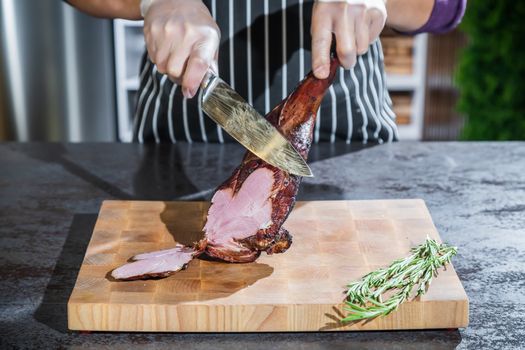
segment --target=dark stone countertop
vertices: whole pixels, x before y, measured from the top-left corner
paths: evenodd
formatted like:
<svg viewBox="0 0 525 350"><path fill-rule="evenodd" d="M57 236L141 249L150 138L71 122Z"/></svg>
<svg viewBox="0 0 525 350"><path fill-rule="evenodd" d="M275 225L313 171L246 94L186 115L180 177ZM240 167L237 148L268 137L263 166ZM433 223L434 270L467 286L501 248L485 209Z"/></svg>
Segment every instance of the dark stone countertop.
<svg viewBox="0 0 525 350"><path fill-rule="evenodd" d="M299 199L361 199L424 198L444 240L460 248L454 264L470 299L470 325L467 329L422 331L315 333L225 334L78 333L67 331L66 306L101 203L105 199L154 199L163 200L208 199L214 187L227 177L240 160L243 150L237 145L204 145L144 146L133 144L0 144L0 348L117 347L121 348L240 349L250 348L273 349L367 348L432 349L467 348L518 348L525 345L525 143L400 143L365 148L343 144L314 146L311 153L311 164L316 177L303 182Z"/></svg>

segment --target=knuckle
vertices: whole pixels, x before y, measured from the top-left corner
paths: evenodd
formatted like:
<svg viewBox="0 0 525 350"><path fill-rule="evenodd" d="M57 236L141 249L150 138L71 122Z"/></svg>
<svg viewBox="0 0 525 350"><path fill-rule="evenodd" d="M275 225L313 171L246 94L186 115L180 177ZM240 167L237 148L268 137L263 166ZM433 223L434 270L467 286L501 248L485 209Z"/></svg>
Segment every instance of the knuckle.
<svg viewBox="0 0 525 350"><path fill-rule="evenodd" d="M155 56L155 61L154 61L159 67L161 66L165 66L166 62L164 57L158 53Z"/></svg>
<svg viewBox="0 0 525 350"><path fill-rule="evenodd" d="M343 55L338 52L338 56L339 60L343 66L344 67L347 69L351 68L355 63L356 59L356 57L355 52L349 53Z"/></svg>
<svg viewBox="0 0 525 350"><path fill-rule="evenodd" d="M205 27L198 30L196 30L195 34L191 36L191 41L192 41L199 45L205 46L213 44L213 47L218 48L220 41L220 35L218 31L211 27Z"/></svg>
<svg viewBox="0 0 525 350"><path fill-rule="evenodd" d="M149 31L151 34L155 36L161 33L163 28L162 29L163 25L161 23L157 22L152 22L149 27Z"/></svg>
<svg viewBox="0 0 525 350"><path fill-rule="evenodd" d="M207 69L209 65L209 63L205 58L198 56L192 58L192 65L193 65L198 69Z"/></svg>
<svg viewBox="0 0 525 350"><path fill-rule="evenodd" d="M326 46L330 45L330 41L328 38L324 37L316 37L312 39L312 45L315 46Z"/></svg>
<svg viewBox="0 0 525 350"><path fill-rule="evenodd" d="M194 36L196 32L195 28L191 23L187 21L182 25L182 30L184 34L185 37L192 37Z"/></svg>
<svg viewBox="0 0 525 350"><path fill-rule="evenodd" d="M155 63L155 51L151 46L147 46L147 50L149 59L154 63Z"/></svg>
<svg viewBox="0 0 525 350"><path fill-rule="evenodd" d="M156 57L154 57L157 63L158 62L164 61L168 53L166 50L165 50L159 49L161 50L157 50L154 55Z"/></svg>
<svg viewBox="0 0 525 350"><path fill-rule="evenodd" d="M373 8L368 11L367 10L367 15L372 19L376 19L378 20L383 18L384 16L382 12L379 9Z"/></svg>
<svg viewBox="0 0 525 350"><path fill-rule="evenodd" d="M178 64L174 64L170 65L167 71L168 74L172 77L176 79L180 78L181 76L181 66L180 68Z"/></svg>
<svg viewBox="0 0 525 350"><path fill-rule="evenodd" d="M368 46L366 45L364 45L357 48L357 54L360 55L366 54L368 50Z"/></svg>
<svg viewBox="0 0 525 350"><path fill-rule="evenodd" d="M366 15L366 9L365 5L360 4L358 5L351 5L350 9L350 13L353 17L358 18L364 18Z"/></svg>
<svg viewBox="0 0 525 350"><path fill-rule="evenodd" d="M172 34L175 32L176 32L177 27L177 23L176 22L172 20L168 20L163 26L163 30L165 34Z"/></svg>
<svg viewBox="0 0 525 350"><path fill-rule="evenodd" d="M354 66L355 62L355 60L344 60L340 59L340 62L342 66L346 69L350 69Z"/></svg>
<svg viewBox="0 0 525 350"><path fill-rule="evenodd" d="M181 74L176 71L172 68L169 68L165 74L168 74L174 82L175 81L180 81L181 79Z"/></svg>
<svg viewBox="0 0 525 350"><path fill-rule="evenodd" d="M350 5L352 6L352 10L357 14L361 14L365 12L366 8L365 4L353 4L355 5Z"/></svg>
<svg viewBox="0 0 525 350"><path fill-rule="evenodd" d="M329 54L318 50L314 50L312 53L312 63L316 66L318 66L328 64L330 63L330 56Z"/></svg>
<svg viewBox="0 0 525 350"><path fill-rule="evenodd" d="M206 28L203 32L203 36L208 39L214 40L218 42L220 41L220 35L221 37L220 30L217 28L213 27L209 26L211 27L206 27Z"/></svg>
<svg viewBox="0 0 525 350"><path fill-rule="evenodd" d="M355 49L351 46L339 46L341 47L337 47L337 51L338 57L339 57L343 59L351 58L351 57L355 56Z"/></svg>
<svg viewBox="0 0 525 350"><path fill-rule="evenodd" d="M312 66L315 67L320 67L325 65L329 63L329 60L325 59L317 59L312 62Z"/></svg>
<svg viewBox="0 0 525 350"><path fill-rule="evenodd" d="M356 59L354 58L352 59L346 60L342 61L342 60L340 61L344 68L347 69L351 69L355 66L356 62Z"/></svg>
<svg viewBox="0 0 525 350"><path fill-rule="evenodd" d="M166 66L164 63L159 63L155 64L157 65L157 71L162 74L166 74L167 73Z"/></svg>

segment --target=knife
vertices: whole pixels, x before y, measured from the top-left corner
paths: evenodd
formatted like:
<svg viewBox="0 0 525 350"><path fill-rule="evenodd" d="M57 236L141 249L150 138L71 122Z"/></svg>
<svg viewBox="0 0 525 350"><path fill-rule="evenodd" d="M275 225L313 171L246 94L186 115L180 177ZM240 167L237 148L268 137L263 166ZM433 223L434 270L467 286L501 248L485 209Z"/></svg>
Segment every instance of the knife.
<svg viewBox="0 0 525 350"><path fill-rule="evenodd" d="M209 117L222 127L225 131L246 148L260 158L270 164L292 174L309 177L313 176L311 170L304 159L290 142L269 122L261 115L224 81L212 72L208 71L201 85L202 92L201 97L202 109Z"/></svg>

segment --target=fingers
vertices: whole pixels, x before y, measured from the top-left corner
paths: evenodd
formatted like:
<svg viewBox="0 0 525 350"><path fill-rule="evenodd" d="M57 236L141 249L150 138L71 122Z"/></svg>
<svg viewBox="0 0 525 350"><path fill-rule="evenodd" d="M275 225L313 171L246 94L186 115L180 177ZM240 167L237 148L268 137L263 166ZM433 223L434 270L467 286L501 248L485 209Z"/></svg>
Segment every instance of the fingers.
<svg viewBox="0 0 525 350"><path fill-rule="evenodd" d="M186 62L191 52L191 47L188 47L188 45L176 45L171 52L169 58L167 62L166 71L166 75L167 73L172 81L176 82L181 82Z"/></svg>
<svg viewBox="0 0 525 350"><path fill-rule="evenodd" d="M332 39L332 18L328 16L325 16L322 10L313 9L311 30L312 40L311 46L312 54L312 69L315 77L319 79L324 79L328 77L330 69L330 50Z"/></svg>
<svg viewBox="0 0 525 350"><path fill-rule="evenodd" d="M216 60L220 39L216 32L210 31L204 38L194 44L191 52L186 63L182 79L182 91L185 97L192 98L196 93L207 71L211 68L216 70L216 63L212 68L212 66Z"/></svg>
<svg viewBox="0 0 525 350"><path fill-rule="evenodd" d="M149 56L154 58L151 60L156 64L158 72L164 74L166 74L168 69L167 67L168 65L168 61L170 56L170 52L173 51L173 47L170 43L169 45L162 45L159 49L155 51L154 56Z"/></svg>
<svg viewBox="0 0 525 350"><path fill-rule="evenodd" d="M183 93L187 98L192 98L196 93L200 84L202 81L207 71L216 60L220 39L216 31L210 30L205 36L204 38L194 44L190 55L186 64L182 79ZM216 69L215 65L212 69Z"/></svg>
<svg viewBox="0 0 525 350"><path fill-rule="evenodd" d="M355 12L355 28L356 46L356 50L358 55L362 55L366 53L368 49L370 43L369 32L369 23L367 14L364 10L360 11L356 9Z"/></svg>
<svg viewBox="0 0 525 350"><path fill-rule="evenodd" d="M385 25L386 18L384 17L383 13L375 9L374 9L367 14L367 20L369 24L369 41L370 43L376 40L379 36Z"/></svg>
<svg viewBox="0 0 525 350"><path fill-rule="evenodd" d="M332 31L319 30L321 31L313 32L315 33L312 37L312 66L314 75L319 79L324 79L328 77L330 68L330 50L332 38Z"/></svg>
<svg viewBox="0 0 525 350"><path fill-rule="evenodd" d="M182 80L182 93L186 98L190 98L194 97L205 74L210 66L210 62L203 58L194 51L188 59L185 71Z"/></svg>
<svg viewBox="0 0 525 350"><path fill-rule="evenodd" d="M211 64L210 69L215 75L219 76L218 61L218 49L215 53L214 57Z"/></svg>
<svg viewBox="0 0 525 350"><path fill-rule="evenodd" d="M314 5L312 17L312 67L314 74L317 78L327 78L329 69L331 37L333 32L336 38L336 49L338 58L343 68L350 69L355 65L357 56L367 53L370 43L376 40L385 24L386 16L386 9L383 0L359 0L345 1L319 0Z"/></svg>
<svg viewBox="0 0 525 350"><path fill-rule="evenodd" d="M337 21L335 25L336 47L337 56L341 65L346 69L351 69L355 65L356 61L356 43L354 25L354 18L350 16L341 16Z"/></svg>
<svg viewBox="0 0 525 350"><path fill-rule="evenodd" d="M214 62L214 57L217 57L219 38L217 34L207 33L198 38L200 40L194 43L195 39L191 38L187 41L173 47L166 65L166 72L169 76L171 80L181 85L184 97L190 98L194 97L206 72Z"/></svg>
<svg viewBox="0 0 525 350"><path fill-rule="evenodd" d="M145 26L144 36L145 38L146 48L148 55L149 58L155 57L156 51L156 46L153 39L149 33L149 32L146 31L146 27Z"/></svg>

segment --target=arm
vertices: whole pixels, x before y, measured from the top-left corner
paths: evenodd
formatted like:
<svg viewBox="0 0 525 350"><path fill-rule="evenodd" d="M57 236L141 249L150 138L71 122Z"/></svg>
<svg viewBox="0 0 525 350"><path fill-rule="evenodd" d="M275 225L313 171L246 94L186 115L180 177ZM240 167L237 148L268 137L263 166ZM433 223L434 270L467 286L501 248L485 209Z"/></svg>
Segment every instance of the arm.
<svg viewBox="0 0 525 350"><path fill-rule="evenodd" d="M428 21L436 0L386 0L386 6L388 15L386 25L398 31L407 32L414 31L422 27Z"/></svg>
<svg viewBox="0 0 525 350"><path fill-rule="evenodd" d="M396 30L402 32L409 34L415 34L423 32L440 33L449 31L455 28L461 20L464 14L466 6L466 0L387 0L386 4L388 16L386 24Z"/></svg>
<svg viewBox="0 0 525 350"><path fill-rule="evenodd" d="M120 18L134 20L138 20L142 19L140 11L140 0L67 0L67 2L79 10L96 17L109 18Z"/></svg>

